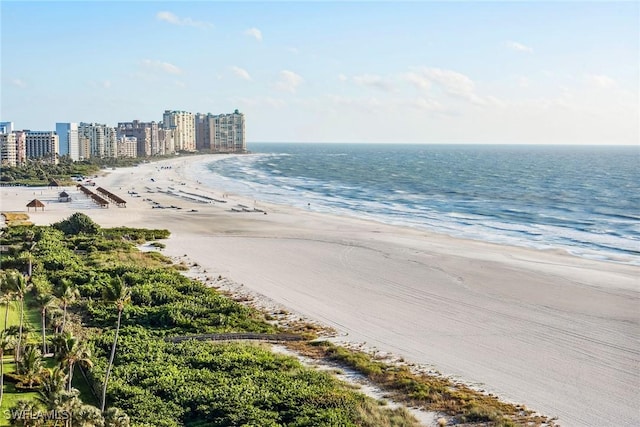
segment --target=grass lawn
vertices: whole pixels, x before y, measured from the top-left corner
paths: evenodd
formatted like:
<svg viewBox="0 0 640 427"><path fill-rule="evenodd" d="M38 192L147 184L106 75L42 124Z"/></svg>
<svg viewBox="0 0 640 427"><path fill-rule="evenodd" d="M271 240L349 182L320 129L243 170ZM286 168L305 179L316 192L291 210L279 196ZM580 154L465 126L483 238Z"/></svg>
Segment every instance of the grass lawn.
<svg viewBox="0 0 640 427"><path fill-rule="evenodd" d="M10 425L6 410L14 406L20 400L28 400L35 399L37 392L17 392L14 385L5 381L4 386L4 394L2 404L0 407L0 426L6 426ZM29 303L33 297L29 296L25 300L24 323L31 331L27 337L27 342L37 344L41 343L41 323L40 312L36 307L28 308ZM20 315L20 307L19 303L14 301L10 304L7 327L19 325ZM8 354L4 359L4 372L14 372L16 368L13 358L13 354ZM5 305L0 306L0 327L4 328ZM56 365L53 359L44 359L43 363L45 367L52 367Z"/></svg>

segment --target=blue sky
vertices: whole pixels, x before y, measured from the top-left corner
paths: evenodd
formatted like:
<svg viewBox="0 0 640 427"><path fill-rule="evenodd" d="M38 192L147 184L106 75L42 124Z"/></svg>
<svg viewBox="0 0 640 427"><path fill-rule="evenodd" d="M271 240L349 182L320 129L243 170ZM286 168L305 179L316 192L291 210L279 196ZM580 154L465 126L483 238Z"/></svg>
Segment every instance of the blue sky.
<svg viewBox="0 0 640 427"><path fill-rule="evenodd" d="M21 2L1 1L1 57L2 63L0 121L13 121L17 127L38 130L54 129L56 121L90 121L111 124L135 119L160 121L165 109L220 113L238 109L246 114L247 141L471 143L635 144L639 137L639 4L635 2L305 2Z"/></svg>

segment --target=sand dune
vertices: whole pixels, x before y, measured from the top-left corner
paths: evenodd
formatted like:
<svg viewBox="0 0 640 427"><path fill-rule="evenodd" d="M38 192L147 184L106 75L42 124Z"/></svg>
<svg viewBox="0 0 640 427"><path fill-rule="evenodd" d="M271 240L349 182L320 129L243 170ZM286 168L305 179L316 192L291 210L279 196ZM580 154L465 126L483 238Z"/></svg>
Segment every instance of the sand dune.
<svg viewBox="0 0 640 427"><path fill-rule="evenodd" d="M129 201L126 208L101 209L90 204L78 190L68 188L75 201L58 204L55 189L0 188L2 210L26 211L25 204L35 196L46 202L46 210L31 214L33 222L44 225L66 217L76 209L88 214L103 226L124 225L171 229L165 252L176 257L186 255L213 275L227 276L249 289L309 318L335 328L341 335L335 339L369 345L436 369L550 416L557 416L562 426L640 426L640 267L580 259L560 252L532 250L464 240L352 218L339 217L259 202L225 194L224 188L210 189L188 179L186 172L193 162L203 161L203 156L173 160L112 171L94 181ZM231 208L240 204L252 210L255 206L267 212L231 212Z"/></svg>

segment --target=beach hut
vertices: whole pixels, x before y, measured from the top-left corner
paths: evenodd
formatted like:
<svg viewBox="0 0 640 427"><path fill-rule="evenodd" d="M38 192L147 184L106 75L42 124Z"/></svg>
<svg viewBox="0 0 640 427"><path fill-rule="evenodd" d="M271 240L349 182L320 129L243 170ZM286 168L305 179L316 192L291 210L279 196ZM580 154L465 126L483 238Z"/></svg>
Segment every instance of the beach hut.
<svg viewBox="0 0 640 427"><path fill-rule="evenodd" d="M41 208L44 212L44 208L46 206L40 201L38 199L34 199L26 205L29 212L29 209L33 207L35 210L36 212L38 208Z"/></svg>
<svg viewBox="0 0 640 427"><path fill-rule="evenodd" d="M61 202L69 202L71 201L71 197L70 196L67 192L63 191L60 194L59 192L58 201Z"/></svg>

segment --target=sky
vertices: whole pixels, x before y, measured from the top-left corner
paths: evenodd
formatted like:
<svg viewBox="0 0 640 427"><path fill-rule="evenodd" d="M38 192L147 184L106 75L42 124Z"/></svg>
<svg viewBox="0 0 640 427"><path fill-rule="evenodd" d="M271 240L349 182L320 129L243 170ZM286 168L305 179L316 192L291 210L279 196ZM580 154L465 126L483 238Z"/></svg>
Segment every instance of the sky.
<svg viewBox="0 0 640 427"><path fill-rule="evenodd" d="M124 1L42 2L0 1L1 63L0 121L13 121L17 129L54 130L56 122L99 122L113 126L125 120L161 121L164 109L217 114L240 110L245 114L247 142L370 142L536 144L639 144L640 9L639 2L507 2L424 1L328 2L322 1L220 2L216 1L176 2Z"/></svg>

